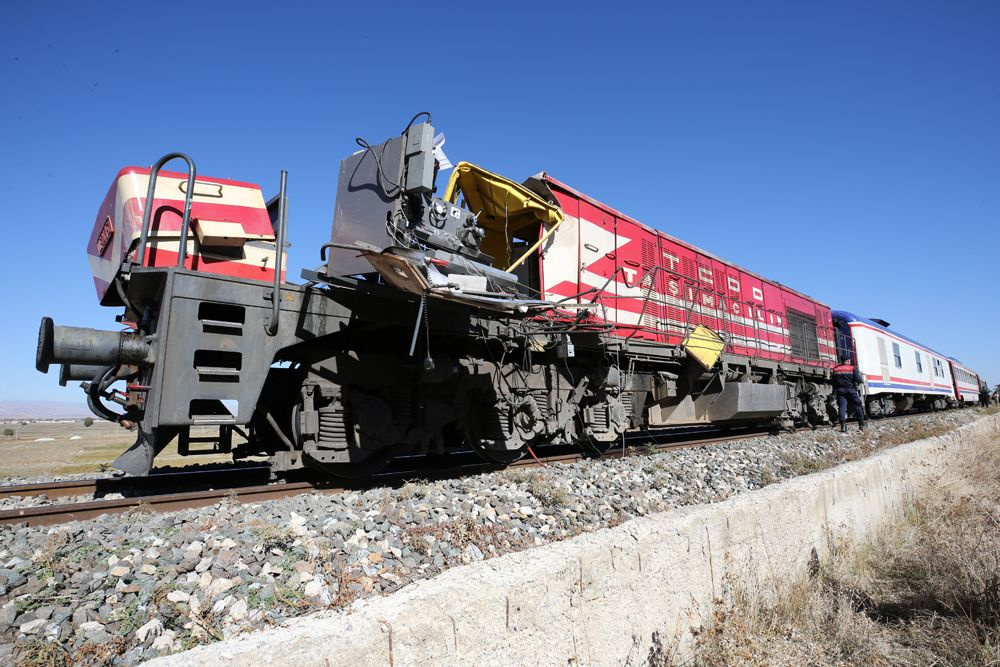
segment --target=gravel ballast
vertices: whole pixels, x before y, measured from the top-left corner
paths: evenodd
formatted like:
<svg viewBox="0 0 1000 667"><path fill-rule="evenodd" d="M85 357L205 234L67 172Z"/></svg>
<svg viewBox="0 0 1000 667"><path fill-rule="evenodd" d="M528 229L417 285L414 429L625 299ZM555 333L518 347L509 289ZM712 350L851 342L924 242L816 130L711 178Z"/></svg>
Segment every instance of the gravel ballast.
<svg viewBox="0 0 1000 667"><path fill-rule="evenodd" d="M0 663L65 664L72 660L128 664L277 623L319 609L339 607L366 596L389 594L414 580L431 577L445 569L621 523L634 517L692 504L716 502L743 491L861 457L882 448L946 432L980 417L980 410L955 410L872 423L863 434L853 425L846 436L829 429L759 437L727 444L619 457L478 475L465 478L327 495L316 493L250 505L227 501L211 507L159 515L140 511L51 527L0 527Z"/></svg>

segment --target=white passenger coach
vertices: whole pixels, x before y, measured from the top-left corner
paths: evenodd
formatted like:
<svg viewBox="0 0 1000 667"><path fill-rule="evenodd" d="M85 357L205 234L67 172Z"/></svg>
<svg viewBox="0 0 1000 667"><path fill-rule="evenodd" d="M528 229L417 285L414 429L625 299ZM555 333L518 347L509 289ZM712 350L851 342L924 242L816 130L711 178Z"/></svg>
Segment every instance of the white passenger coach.
<svg viewBox="0 0 1000 667"><path fill-rule="evenodd" d="M839 350L853 350L855 361L865 381L866 408L870 416L906 411L915 407L927 409L943 409L956 402L956 387L949 358L888 328L888 322L860 317L846 311L833 311L833 318Z"/></svg>

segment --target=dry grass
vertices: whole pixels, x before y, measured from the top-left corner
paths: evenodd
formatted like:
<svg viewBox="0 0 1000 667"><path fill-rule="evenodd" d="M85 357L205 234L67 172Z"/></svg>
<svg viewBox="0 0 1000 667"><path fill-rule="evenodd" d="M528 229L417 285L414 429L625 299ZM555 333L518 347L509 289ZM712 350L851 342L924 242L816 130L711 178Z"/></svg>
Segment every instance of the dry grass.
<svg viewBox="0 0 1000 667"><path fill-rule="evenodd" d="M290 547L296 538L295 534L285 527L257 520L251 522L251 526L258 541L266 552L274 549L286 549Z"/></svg>
<svg viewBox="0 0 1000 667"><path fill-rule="evenodd" d="M806 579L795 582L777 599L761 602L761 597L736 589L732 600L716 611L713 621L696 639L694 657L688 661L708 667L723 665L1000 665L1000 446L1000 434L994 434L993 441L967 451L956 467L929 492L918 498L903 518L869 545L842 545ZM677 660L658 660L659 664L673 664Z"/></svg>
<svg viewBox="0 0 1000 667"><path fill-rule="evenodd" d="M119 659L131 646L128 640L118 637L106 643L98 644L87 642L72 652L63 645L38 638L16 644L12 657L14 667L108 667L117 663Z"/></svg>
<svg viewBox="0 0 1000 667"><path fill-rule="evenodd" d="M823 431L816 434L815 439L818 443L833 445L821 455L815 456L804 455L797 452L784 452L781 457L794 475L808 474L867 457L880 450L944 434L952 430L954 426L945 424L933 425L912 421L901 421L894 424L894 429L873 435L857 433L853 424L849 426L851 436L843 436L831 430Z"/></svg>
<svg viewBox="0 0 1000 667"><path fill-rule="evenodd" d="M552 480L543 471L528 470L517 468L504 470L502 475L511 482L525 486L527 491L541 503L551 509L556 509L567 506L574 500L574 496L566 489L559 486L556 481Z"/></svg>
<svg viewBox="0 0 1000 667"><path fill-rule="evenodd" d="M528 491L545 506L556 509L567 506L572 502L573 498L570 493L555 482L540 475L535 475L528 484Z"/></svg>
<svg viewBox="0 0 1000 667"><path fill-rule="evenodd" d="M504 534L501 528L494 524L480 523L470 517L463 517L457 519L440 523L406 527L401 535L403 543L417 550L422 550L429 556L432 552L428 537L439 542L447 542L460 551L473 544L485 555L506 553L523 549L531 543L526 537L513 538Z"/></svg>
<svg viewBox="0 0 1000 667"><path fill-rule="evenodd" d="M12 424L10 428L16 429L16 436L0 436L0 476L40 476L100 472L135 441L136 434L107 421L96 421L91 427L85 427L81 420L60 422L38 422ZM232 461L231 455L226 454L185 457L178 456L175 444L171 444L156 459L156 466L179 466ZM197 435L208 435L212 431L205 429L195 429Z"/></svg>

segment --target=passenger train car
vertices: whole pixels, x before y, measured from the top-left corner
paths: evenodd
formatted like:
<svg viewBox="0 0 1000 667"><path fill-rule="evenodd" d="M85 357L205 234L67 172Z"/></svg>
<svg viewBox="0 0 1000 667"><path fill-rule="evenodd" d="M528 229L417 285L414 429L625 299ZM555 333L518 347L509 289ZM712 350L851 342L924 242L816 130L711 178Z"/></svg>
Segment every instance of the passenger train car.
<svg viewBox="0 0 1000 667"><path fill-rule="evenodd" d="M955 397L958 402L968 405L975 404L979 402L981 387L985 384L978 374L960 363L957 359L949 358L949 361L954 379Z"/></svg>
<svg viewBox="0 0 1000 667"><path fill-rule="evenodd" d="M871 416L886 415L913 409L938 410L964 403L978 402L979 382L977 375L954 360L889 328L889 324L883 320L864 318L847 311L832 311L839 349L853 351L854 359L865 381L866 407Z"/></svg>

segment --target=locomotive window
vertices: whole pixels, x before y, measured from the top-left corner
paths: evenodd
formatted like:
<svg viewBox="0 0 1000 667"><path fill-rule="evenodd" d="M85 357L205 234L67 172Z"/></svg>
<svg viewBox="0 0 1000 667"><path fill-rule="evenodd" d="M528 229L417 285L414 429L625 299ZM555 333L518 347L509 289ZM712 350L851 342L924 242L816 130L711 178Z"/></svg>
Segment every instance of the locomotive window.
<svg viewBox="0 0 1000 667"><path fill-rule="evenodd" d="M892 345L895 367L900 368L902 367L901 352L898 343L893 342Z"/></svg>
<svg viewBox="0 0 1000 667"><path fill-rule="evenodd" d="M916 365L918 373L922 373L922 365L921 356L919 352L920 351L915 351L915 355Z"/></svg>
<svg viewBox="0 0 1000 667"><path fill-rule="evenodd" d="M787 315L791 353L793 357L804 359L819 359L817 332L817 323L815 318L789 309Z"/></svg>

